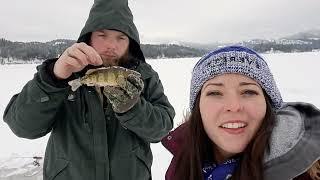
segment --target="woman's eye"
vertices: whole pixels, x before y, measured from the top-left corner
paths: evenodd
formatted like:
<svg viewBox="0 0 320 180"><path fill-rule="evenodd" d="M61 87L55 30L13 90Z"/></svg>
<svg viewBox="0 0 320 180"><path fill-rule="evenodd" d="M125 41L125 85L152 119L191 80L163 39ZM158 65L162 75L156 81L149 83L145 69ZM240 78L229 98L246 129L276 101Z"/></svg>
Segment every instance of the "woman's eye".
<svg viewBox="0 0 320 180"><path fill-rule="evenodd" d="M207 91L207 96L220 96L223 94L221 92L217 91L209 91L208 93Z"/></svg>
<svg viewBox="0 0 320 180"><path fill-rule="evenodd" d="M247 95L258 95L259 93L257 91L253 90L244 90L242 94Z"/></svg>

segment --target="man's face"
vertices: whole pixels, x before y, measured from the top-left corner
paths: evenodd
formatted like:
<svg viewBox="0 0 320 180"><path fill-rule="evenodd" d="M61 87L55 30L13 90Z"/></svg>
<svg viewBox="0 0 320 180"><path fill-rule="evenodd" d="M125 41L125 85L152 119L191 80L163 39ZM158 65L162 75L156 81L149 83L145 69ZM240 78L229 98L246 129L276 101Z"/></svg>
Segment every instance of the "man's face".
<svg viewBox="0 0 320 180"><path fill-rule="evenodd" d="M119 61L124 58L127 57L128 53L129 45L129 38L123 33L119 31L114 30L110 30L104 29L105 30L101 30L92 32L91 39L91 45L98 53L101 57L103 61L103 65L106 66L119 65Z"/></svg>

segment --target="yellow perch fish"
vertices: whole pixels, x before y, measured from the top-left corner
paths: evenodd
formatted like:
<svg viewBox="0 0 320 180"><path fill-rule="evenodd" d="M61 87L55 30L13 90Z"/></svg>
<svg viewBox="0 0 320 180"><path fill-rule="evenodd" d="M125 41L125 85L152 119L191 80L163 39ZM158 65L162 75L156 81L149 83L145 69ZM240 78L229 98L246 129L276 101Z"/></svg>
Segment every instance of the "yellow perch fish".
<svg viewBox="0 0 320 180"><path fill-rule="evenodd" d="M71 87L72 91L74 91L84 84L88 86L96 86L100 87L109 86L119 86L119 82L121 82L125 80L128 76L128 75L133 74L138 75L136 76L141 77L141 74L138 72L118 66L113 66L109 67L104 67L96 69L92 69L88 70L84 76L80 78L70 81L68 83Z"/></svg>

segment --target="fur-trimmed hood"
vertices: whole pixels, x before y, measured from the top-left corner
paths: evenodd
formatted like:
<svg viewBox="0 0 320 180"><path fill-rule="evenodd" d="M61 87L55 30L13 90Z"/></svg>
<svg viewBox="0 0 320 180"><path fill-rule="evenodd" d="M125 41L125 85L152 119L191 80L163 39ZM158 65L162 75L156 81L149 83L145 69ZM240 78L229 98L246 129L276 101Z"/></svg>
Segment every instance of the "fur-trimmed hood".
<svg viewBox="0 0 320 180"><path fill-rule="evenodd" d="M291 179L303 173L316 161L320 158L320 110L311 104L299 102L293 103L286 103L282 108L277 111L276 125L271 136L270 149L270 153L265 153L265 176L267 180L276 180Z"/></svg>

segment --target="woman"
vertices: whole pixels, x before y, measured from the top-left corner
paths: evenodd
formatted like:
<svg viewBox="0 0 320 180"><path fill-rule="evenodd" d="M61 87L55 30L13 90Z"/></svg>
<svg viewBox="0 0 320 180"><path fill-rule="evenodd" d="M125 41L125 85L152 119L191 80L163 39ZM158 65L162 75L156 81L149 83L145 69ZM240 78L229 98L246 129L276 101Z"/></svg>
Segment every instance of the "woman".
<svg viewBox="0 0 320 180"><path fill-rule="evenodd" d="M252 50L241 46L230 46L211 52L200 59L193 69L190 96L190 114L186 121L162 140L163 145L174 155L166 174L166 180L198 180L203 179L208 180L212 179L217 180L231 179L244 180L256 180L315 179L320 179L320 111L310 104L302 103L284 103L268 66L262 57Z"/></svg>

